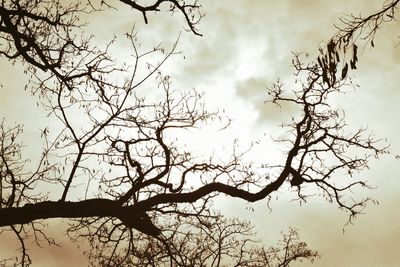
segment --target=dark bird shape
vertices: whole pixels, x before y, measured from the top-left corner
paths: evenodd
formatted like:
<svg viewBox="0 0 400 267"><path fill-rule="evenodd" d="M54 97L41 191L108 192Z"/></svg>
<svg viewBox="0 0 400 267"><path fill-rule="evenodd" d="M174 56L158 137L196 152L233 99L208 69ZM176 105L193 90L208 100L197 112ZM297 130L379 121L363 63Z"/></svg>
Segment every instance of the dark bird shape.
<svg viewBox="0 0 400 267"><path fill-rule="evenodd" d="M290 168L290 173L292 176L292 178L290 182L291 186L299 186L306 180L299 174L300 173L291 167Z"/></svg>

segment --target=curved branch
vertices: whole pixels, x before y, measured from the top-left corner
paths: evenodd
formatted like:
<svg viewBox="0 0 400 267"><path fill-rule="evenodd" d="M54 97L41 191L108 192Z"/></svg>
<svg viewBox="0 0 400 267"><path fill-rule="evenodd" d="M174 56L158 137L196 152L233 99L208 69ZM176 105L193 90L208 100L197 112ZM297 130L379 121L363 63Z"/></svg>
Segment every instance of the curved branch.
<svg viewBox="0 0 400 267"><path fill-rule="evenodd" d="M164 3L170 3L171 7L170 6L170 11L174 12L176 8L182 13L186 21L186 22L190 29L195 35L202 36L196 28L196 26L202 17L201 13L199 11L200 5L198 5L196 0L193 4L186 4L183 0L181 4L179 0L158 0L153 4L147 6L138 4L136 0L120 0L122 3L126 4L139 11L142 12L144 19L145 23L148 24L147 12L152 11L159 11L159 7ZM197 13L197 17L193 14L193 13Z"/></svg>

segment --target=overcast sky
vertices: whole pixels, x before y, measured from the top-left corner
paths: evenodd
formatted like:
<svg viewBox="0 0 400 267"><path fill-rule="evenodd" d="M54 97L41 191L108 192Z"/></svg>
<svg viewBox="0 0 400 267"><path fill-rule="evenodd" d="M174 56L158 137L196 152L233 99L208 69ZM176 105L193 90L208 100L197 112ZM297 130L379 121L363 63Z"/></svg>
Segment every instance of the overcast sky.
<svg viewBox="0 0 400 267"><path fill-rule="evenodd" d="M182 30L182 17L159 14L149 17L149 25L144 25L140 14L126 10L112 11L90 19L89 29L96 33L98 42L111 39L114 34L121 35L135 24L143 47L161 42L169 48L181 32L178 48L185 55L173 58L164 66L163 71L172 75L174 86L180 89L193 88L206 93L206 99L210 108L225 109L227 114L234 120L231 127L223 134L203 133L194 149L209 148L216 143L227 143L236 138L247 144L253 140L262 140L261 144L252 154L259 159L265 159L265 163L276 155L273 149L269 149L270 141L263 139L278 131L277 125L285 121L295 110L288 105L279 110L263 103L267 97L265 89L279 78L290 85L292 77L291 60L292 52L307 52L314 56L320 47L336 31L333 25L345 14L367 14L380 8L383 1L377 0L275 0L224 0L214 1L201 1L205 15L199 26L202 38ZM219 205L224 208L224 213L249 219L254 222L261 238L267 243L274 244L280 233L291 226L299 229L300 236L310 247L319 251L322 257L314 266L400 266L400 212L399 205L400 171L400 160L394 159L394 155L400 154L400 142L398 138L400 115L399 66L400 52L397 25L384 25L376 38L374 49L366 48L360 56L359 70L351 74L360 88L338 99L336 104L345 109L349 124L354 127L367 126L379 137L388 138L393 154L372 162L370 169L358 174L360 179L368 179L377 189L359 194L373 196L381 205L370 205L352 226L345 227L345 235L342 231L347 218L335 205L328 204L321 199L313 198L308 204L300 206L294 202L288 202L294 196L280 192L279 199L272 202L272 213L266 207L266 203L262 201L253 205L255 212L246 211L246 203L230 199ZM35 103L23 89L25 78L15 79L17 70L1 58L0 77L3 86L0 90L0 115L6 117L9 123L25 123L27 132L26 143L32 154L41 147L32 140L40 134L37 128L49 123L36 107ZM79 266L73 260L82 260L68 244L64 249L41 249L40 258L34 257L34 266ZM126 51L127 47L121 45L120 52L122 56Z"/></svg>

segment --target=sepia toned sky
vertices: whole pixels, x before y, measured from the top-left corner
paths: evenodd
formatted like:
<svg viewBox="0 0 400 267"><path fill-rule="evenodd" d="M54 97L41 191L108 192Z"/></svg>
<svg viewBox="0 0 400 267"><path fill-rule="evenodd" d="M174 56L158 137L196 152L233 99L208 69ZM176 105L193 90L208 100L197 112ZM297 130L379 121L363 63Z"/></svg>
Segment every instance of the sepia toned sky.
<svg viewBox="0 0 400 267"><path fill-rule="evenodd" d="M254 149L252 156L267 163L279 154L267 137L280 133L278 125L286 121L297 110L289 105L279 109L264 103L267 98L266 88L279 78L290 86L293 76L291 65L292 52L302 52L316 55L319 47L335 33L334 25L345 14L368 14L382 7L382 0L256 0L218 1L207 0L201 1L205 15L198 28L204 37L199 37L183 30L184 24L180 15L159 14L149 17L149 24L145 26L139 13L128 10L115 10L87 18L89 23L88 30L96 34L96 40L99 44L131 29L134 24L143 47L161 43L168 48L180 36L178 48L185 55L172 58L162 69L172 76L174 86L181 89L192 88L205 92L208 107L223 109L233 120L231 127L222 133L206 131L195 137L198 142L192 146L197 150L215 149L215 144L225 145L237 138L245 145L255 140L260 140L260 145ZM387 138L392 154L371 162L369 169L357 174L357 178L369 180L377 189L357 192L356 196L370 196L379 201L379 205L369 205L352 225L344 227L347 219L346 214L338 210L336 206L316 197L303 206L291 201L293 193L279 192L278 199L271 202L272 212L267 208L265 200L252 205L254 212L245 209L250 205L232 198L218 204L224 213L250 220L255 224L259 238L268 244L274 244L279 237L279 232L287 230L289 226L298 228L301 237L311 248L319 251L322 257L312 266L346 266L385 267L400 266L400 160L394 158L400 153L400 142L398 138L400 129L400 75L400 54L398 25L383 25L376 39L374 49L367 47L362 51L358 70L350 74L360 87L338 98L335 104L345 109L348 123L352 128L367 127L378 137ZM40 135L38 128L50 124L49 119L41 112L27 92L23 90L26 79L16 66L11 66L4 58L0 58L0 117L6 117L8 123L25 123L25 145L31 154L39 153L40 145L35 141ZM35 266L87 266L86 262L79 251L65 239L64 248L46 248L32 251ZM122 44L116 54L125 55L127 47ZM0 241L0 252L7 249L5 243ZM299 263L292 266L311 266L310 263Z"/></svg>

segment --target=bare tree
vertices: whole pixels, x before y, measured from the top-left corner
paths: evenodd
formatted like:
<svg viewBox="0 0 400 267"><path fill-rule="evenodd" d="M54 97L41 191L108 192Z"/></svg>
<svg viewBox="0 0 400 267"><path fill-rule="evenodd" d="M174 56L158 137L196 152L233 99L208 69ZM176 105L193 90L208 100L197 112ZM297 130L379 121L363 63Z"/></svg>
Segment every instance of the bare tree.
<svg viewBox="0 0 400 267"><path fill-rule="evenodd" d="M178 216L173 220L169 220L163 227L163 237L156 238L138 233L136 237L123 240L132 243L121 246L126 249L113 250L117 255L111 256L109 244L103 244L92 250L91 261L96 266L194 266L287 266L294 261L308 260L312 262L319 258L319 254L315 251L309 249L306 243L300 241L297 230L289 229L276 246L266 247L260 245L260 241L255 238L255 233L249 221L243 222L236 219L225 219L219 216L214 216L207 218L196 219ZM118 240L119 245L122 240Z"/></svg>
<svg viewBox="0 0 400 267"><path fill-rule="evenodd" d="M334 54L329 51L326 59L302 63L301 55L295 55L293 63L299 87L286 90L279 81L268 89L270 101L274 103L291 102L299 107L301 114L284 125L289 133L287 139L275 140L286 145L285 159L280 165L266 166L261 174L250 162L243 162L243 152L238 151L235 144L230 157L224 158L195 156L186 144L182 144L177 138L183 130L193 130L213 121L219 121L222 128L229 126L229 120L205 108L201 94L195 91L181 92L173 90L170 77L162 74L160 67L168 58L176 53L176 44L167 52L159 46L144 52L137 48L135 33L126 34L133 51L132 66L114 61L109 52L112 42L103 50L91 46L90 38L85 38L83 26L79 24L79 16L86 12L100 12L93 2L86 6L50 1L2 1L0 11L0 37L5 44L0 53L12 60L22 60L33 77L29 85L43 109L59 123L42 130L44 149L34 169L28 168L21 154L20 126L8 128L3 121L1 125L0 197L0 227L6 231L12 231L20 242L21 256L18 264L25 266L31 263L25 243L32 236L38 244L44 239L49 245L56 242L44 233L46 219L65 218L71 222L69 233L73 239L88 238L94 246L92 252L101 256L101 262L107 266L125 263L154 265L172 262L180 267L195 264L222 266L221 257L228 257L239 266L254 265L288 266L291 261L303 258L313 260L318 256L299 241L296 232L290 230L278 248L246 248L247 244L253 243L251 228L247 223L226 220L211 211L211 202L218 196L235 197L251 202L268 199L279 189L289 186L296 191L300 200L307 200L304 188L312 188L349 213L351 219L361 212L369 199L354 200L350 195L353 187L368 187L365 181L351 180L352 173L367 167L368 159L386 152L386 148L363 129L351 133L345 126L344 113L329 105L329 97L346 89L351 84L345 74L338 77L327 74ZM181 11L192 33L198 34L196 27L201 15L197 1L189 5L182 1L160 1L144 7L133 1L121 1L142 13L147 23L147 12L156 11L165 4L170 4L169 11ZM197 241L209 244L206 250L199 246L196 251L188 253ZM42 189L49 186L55 189L51 193ZM142 93L144 87L154 98ZM106 2L100 1L100 6L110 7ZM151 79L156 80L157 86L152 86ZM150 56L159 58L150 63Z"/></svg>

